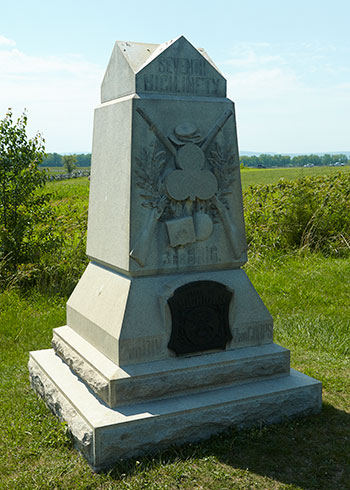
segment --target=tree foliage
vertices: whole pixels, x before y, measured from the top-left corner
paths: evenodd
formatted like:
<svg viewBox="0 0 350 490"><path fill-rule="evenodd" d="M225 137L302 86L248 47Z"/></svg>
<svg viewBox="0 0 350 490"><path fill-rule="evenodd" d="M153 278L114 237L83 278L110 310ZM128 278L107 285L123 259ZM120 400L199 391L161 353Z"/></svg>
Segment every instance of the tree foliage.
<svg viewBox="0 0 350 490"><path fill-rule="evenodd" d="M36 192L46 183L46 174L38 168L44 157L44 140L39 132L31 139L26 135L27 117L25 112L19 117L17 121L13 121L12 111L9 109L4 119L0 121L0 279L10 270L16 269L19 265L30 261L39 253L41 248L51 239L47 229L43 229L41 233L33 232L35 225L40 222L44 222L49 212L48 201L48 196L41 192Z"/></svg>
<svg viewBox="0 0 350 490"><path fill-rule="evenodd" d="M60 167L64 165L62 160L64 156L60 154L56 153L47 153L43 159L42 166L47 167ZM91 152L86 154L75 154L76 160L76 167L91 167Z"/></svg>
<svg viewBox="0 0 350 490"><path fill-rule="evenodd" d="M62 162L68 174L71 175L71 174L76 167L77 158L76 155L64 155L62 158Z"/></svg>
<svg viewBox="0 0 350 490"><path fill-rule="evenodd" d="M315 166L333 165L337 163L340 164L348 164L350 161L345 154L331 154L317 155L313 154L309 155L298 155L291 157L288 155L273 154L275 155L265 154L261 154L258 156L254 155L250 156L241 155L240 160L241 164L246 167L264 167L268 168L273 167L288 167Z"/></svg>
<svg viewBox="0 0 350 490"><path fill-rule="evenodd" d="M48 167L55 167L62 166L62 157L60 154L53 152L55 153L47 153L44 158L42 164L43 166Z"/></svg>

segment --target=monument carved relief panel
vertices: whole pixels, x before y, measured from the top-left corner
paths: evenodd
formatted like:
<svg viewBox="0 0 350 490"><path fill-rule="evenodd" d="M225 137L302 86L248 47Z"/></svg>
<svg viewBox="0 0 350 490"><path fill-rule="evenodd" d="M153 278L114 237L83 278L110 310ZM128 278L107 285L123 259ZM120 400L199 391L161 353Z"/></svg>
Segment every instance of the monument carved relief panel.
<svg viewBox="0 0 350 490"><path fill-rule="evenodd" d="M234 258L238 259L242 253L235 225L230 215L230 207L227 196L233 192L233 186L239 166L232 146L226 148L215 139L233 114L231 110L225 110L204 135L199 123L185 121L172 126L170 122L168 132L163 132L143 109L137 108L138 113L154 134L153 143L143 147L136 159L137 165L134 171L143 207L150 209L145 223L137 238L130 255L141 267L145 267L151 241L158 226L164 226L167 234L167 246L177 251L176 255L181 255L179 249L201 242L205 242L212 235L215 224L222 226ZM176 264L187 265L187 261L181 260L178 256ZM170 251L163 255L171 256ZM202 259L200 263L208 263Z"/></svg>

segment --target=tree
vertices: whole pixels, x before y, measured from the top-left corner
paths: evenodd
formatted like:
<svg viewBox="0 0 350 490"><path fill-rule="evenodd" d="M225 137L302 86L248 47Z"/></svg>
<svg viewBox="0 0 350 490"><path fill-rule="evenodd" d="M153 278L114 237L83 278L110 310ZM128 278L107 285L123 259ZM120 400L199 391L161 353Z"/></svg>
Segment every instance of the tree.
<svg viewBox="0 0 350 490"><path fill-rule="evenodd" d="M334 154L336 155L332 155L333 163L338 163L336 162L342 163L348 164L348 159L346 155L344 154Z"/></svg>
<svg viewBox="0 0 350 490"><path fill-rule="evenodd" d="M46 154L42 163L43 166L50 167L57 167L62 165L61 159L61 155L58 154L54 152L55 153L50 153Z"/></svg>
<svg viewBox="0 0 350 490"><path fill-rule="evenodd" d="M76 167L75 163L77 162L77 158L76 155L66 155L62 156L62 161L63 165L66 169L66 170L69 175L70 176L73 171Z"/></svg>
<svg viewBox="0 0 350 490"><path fill-rule="evenodd" d="M25 111L15 123L12 119L12 110L9 109L4 119L0 121L0 263L15 267L19 264L28 261L32 248L31 233L37 220L43 217L43 210L46 200L45 195L36 192L38 188L42 187L46 181L46 174L37 168L45 156L44 141L40 133L36 134L34 138L30 139L26 136L27 117Z"/></svg>
<svg viewBox="0 0 350 490"><path fill-rule="evenodd" d="M82 167L90 167L91 165L91 154L80 154L78 155L77 156L77 166Z"/></svg>
<svg viewBox="0 0 350 490"><path fill-rule="evenodd" d="M333 162L332 156L329 154L325 154L321 157L322 165L326 165L328 166L332 164Z"/></svg>

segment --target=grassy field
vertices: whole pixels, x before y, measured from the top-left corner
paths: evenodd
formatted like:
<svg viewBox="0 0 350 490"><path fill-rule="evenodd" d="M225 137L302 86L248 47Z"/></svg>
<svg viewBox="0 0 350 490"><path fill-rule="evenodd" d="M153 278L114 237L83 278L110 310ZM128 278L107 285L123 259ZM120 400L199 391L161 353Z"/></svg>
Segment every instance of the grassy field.
<svg viewBox="0 0 350 490"><path fill-rule="evenodd" d="M73 449L65 428L46 408L29 387L27 365L29 351L50 347L52 328L65 324L65 306L66 296L41 293L31 290L25 293L13 288L0 294L0 424L1 428L0 453L0 490L112 489L225 490L247 489L276 490L350 490L350 306L348 296L350 280L350 259L324 258L319 254L291 253L276 258L256 256L246 267L246 271L275 319L275 341L291 350L293 367L323 382L323 408L320 415L303 419L296 419L277 426L259 427L238 433L234 428L199 444L170 449L155 456L121 463L108 473L94 475L82 457ZM88 179L49 183L61 226L73 235L84 227L88 195ZM258 170L258 176L278 171Z"/></svg>
<svg viewBox="0 0 350 490"><path fill-rule="evenodd" d="M280 178L284 178L286 180L293 180L307 176L330 175L339 172L346 172L350 173L350 166L343 167L313 167L309 168L299 167L287 168L265 169L253 169L245 168L241 170L242 186L243 190L250 185L265 184L272 184L277 182Z"/></svg>
<svg viewBox="0 0 350 490"><path fill-rule="evenodd" d="M241 170L242 186L244 189L250 185L265 184L275 183L281 178L288 180L294 180L305 176L328 175L338 172L350 172L350 165L343 167L314 167L310 168L298 167L288 168L266 169L256 169L244 168ZM65 168L63 167L41 167L47 169L49 173L55 174L60 173L66 173ZM78 167L77 170L90 170L90 167Z"/></svg>

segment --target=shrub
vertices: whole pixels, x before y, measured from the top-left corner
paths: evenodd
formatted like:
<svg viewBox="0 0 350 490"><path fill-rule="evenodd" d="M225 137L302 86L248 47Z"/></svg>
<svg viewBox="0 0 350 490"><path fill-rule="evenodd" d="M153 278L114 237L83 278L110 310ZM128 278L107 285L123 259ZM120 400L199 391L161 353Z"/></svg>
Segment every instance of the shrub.
<svg viewBox="0 0 350 490"><path fill-rule="evenodd" d="M59 239L53 228L47 225L50 214L49 197L47 193L37 191L46 183L46 174L38 168L44 157L44 141L39 133L33 138L29 139L26 134L27 118L25 112L15 123L12 119L12 112L10 108L4 119L0 121L0 282L3 283L16 277L18 273L27 269L27 264L36 263L43 250L47 251L57 246Z"/></svg>
<svg viewBox="0 0 350 490"><path fill-rule="evenodd" d="M277 184L269 185L250 186L244 193L245 216L247 237L249 248L256 253L273 250L285 252L298 249L308 249L314 251L319 251L327 255L334 255L341 256L350 254L350 175L346 173L339 173L329 176L307 177L293 181L280 180Z"/></svg>

